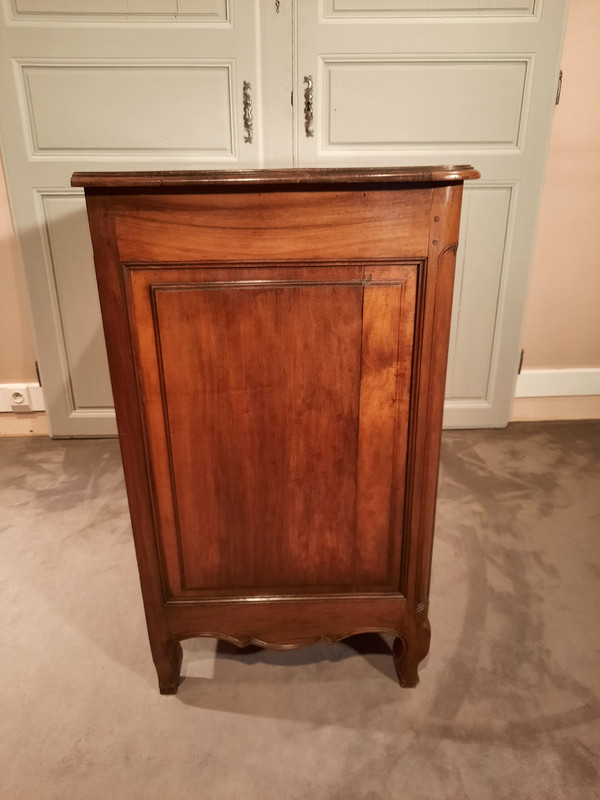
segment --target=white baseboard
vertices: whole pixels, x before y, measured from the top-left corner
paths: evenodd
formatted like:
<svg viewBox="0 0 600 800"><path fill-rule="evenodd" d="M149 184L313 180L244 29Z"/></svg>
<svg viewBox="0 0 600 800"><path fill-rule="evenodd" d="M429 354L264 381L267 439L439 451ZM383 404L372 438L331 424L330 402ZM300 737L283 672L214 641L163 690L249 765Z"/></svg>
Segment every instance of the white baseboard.
<svg viewBox="0 0 600 800"><path fill-rule="evenodd" d="M600 368L582 368L578 369L536 369L524 370L518 375L515 393L515 398L536 397L559 397L600 395Z"/></svg>

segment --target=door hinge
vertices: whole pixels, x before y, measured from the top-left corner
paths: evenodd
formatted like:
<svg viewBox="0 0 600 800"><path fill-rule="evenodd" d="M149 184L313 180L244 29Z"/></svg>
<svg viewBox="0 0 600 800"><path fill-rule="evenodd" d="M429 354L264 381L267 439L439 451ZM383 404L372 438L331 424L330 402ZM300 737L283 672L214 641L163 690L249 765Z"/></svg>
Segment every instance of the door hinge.
<svg viewBox="0 0 600 800"><path fill-rule="evenodd" d="M294 93L292 89L291 94L291 105L293 108L294 102Z"/></svg>
<svg viewBox="0 0 600 800"><path fill-rule="evenodd" d="M521 349L520 356L520 358L518 368L518 373L516 374L520 375L521 374L524 358L524 349Z"/></svg>
<svg viewBox="0 0 600 800"><path fill-rule="evenodd" d="M561 69L559 73L558 82L555 101L555 105L558 105L560 101L560 97L562 88L563 74L563 70Z"/></svg>

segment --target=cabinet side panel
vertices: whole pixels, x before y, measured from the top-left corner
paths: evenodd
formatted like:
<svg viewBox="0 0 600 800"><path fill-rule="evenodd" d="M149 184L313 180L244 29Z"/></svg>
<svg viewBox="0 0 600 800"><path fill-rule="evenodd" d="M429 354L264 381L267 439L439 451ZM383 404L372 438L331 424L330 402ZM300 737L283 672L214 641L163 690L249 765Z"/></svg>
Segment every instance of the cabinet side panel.
<svg viewBox="0 0 600 800"><path fill-rule="evenodd" d="M105 335L112 383L126 485L149 638L155 665L161 674L179 673L180 651L175 647L172 631L164 609L165 588L163 584L148 470L146 439L137 386L132 339L122 270L118 257L112 214L112 198L86 197Z"/></svg>
<svg viewBox="0 0 600 800"><path fill-rule="evenodd" d="M419 347L421 355L414 380L415 384L413 424L414 458L411 470L409 509L411 534L403 563L404 574L402 585L411 607L419 613L427 608L430 575L441 440L445 377L447 364L453 287L463 185L434 188L427 275L424 296L422 337Z"/></svg>

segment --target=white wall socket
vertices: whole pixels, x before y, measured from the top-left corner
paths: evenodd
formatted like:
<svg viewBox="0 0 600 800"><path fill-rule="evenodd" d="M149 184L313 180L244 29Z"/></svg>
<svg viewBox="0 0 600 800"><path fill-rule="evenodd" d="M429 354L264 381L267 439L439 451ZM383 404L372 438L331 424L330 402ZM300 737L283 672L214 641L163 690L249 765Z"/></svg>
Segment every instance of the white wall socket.
<svg viewBox="0 0 600 800"><path fill-rule="evenodd" d="M11 412L22 413L45 410L45 404L42 389L38 384L16 383L9 384L0 384L0 412Z"/></svg>

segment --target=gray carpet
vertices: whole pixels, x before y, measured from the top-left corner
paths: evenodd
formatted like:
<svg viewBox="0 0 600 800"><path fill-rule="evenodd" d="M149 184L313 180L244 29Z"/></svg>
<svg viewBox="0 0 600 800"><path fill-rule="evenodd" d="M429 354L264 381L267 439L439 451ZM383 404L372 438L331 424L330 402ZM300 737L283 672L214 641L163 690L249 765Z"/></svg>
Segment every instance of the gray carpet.
<svg viewBox="0 0 600 800"><path fill-rule="evenodd" d="M463 800L591 800L600 797L600 422L512 424L507 430L447 432L444 438L431 604L432 644L417 690L401 690L396 683L388 639L373 635L287 653L236 649L207 639L185 644L185 679L176 697L160 697L147 643L117 443L111 440L51 441L43 437L0 440L0 634L0 800L192 799L305 800Z"/></svg>

